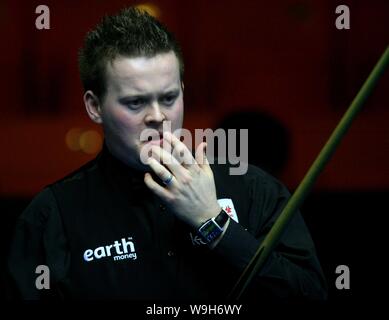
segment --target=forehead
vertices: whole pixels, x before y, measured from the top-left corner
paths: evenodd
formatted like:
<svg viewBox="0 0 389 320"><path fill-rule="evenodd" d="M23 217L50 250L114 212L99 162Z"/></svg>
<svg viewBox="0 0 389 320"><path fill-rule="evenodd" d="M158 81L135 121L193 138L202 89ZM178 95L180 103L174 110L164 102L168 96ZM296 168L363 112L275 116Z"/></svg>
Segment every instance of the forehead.
<svg viewBox="0 0 389 320"><path fill-rule="evenodd" d="M179 62L174 52L170 52L148 57L130 57L118 56L112 61L107 63L106 74L107 85L108 89L114 90L120 93L124 93L128 94L135 93L150 93L150 92L167 90L180 85Z"/></svg>

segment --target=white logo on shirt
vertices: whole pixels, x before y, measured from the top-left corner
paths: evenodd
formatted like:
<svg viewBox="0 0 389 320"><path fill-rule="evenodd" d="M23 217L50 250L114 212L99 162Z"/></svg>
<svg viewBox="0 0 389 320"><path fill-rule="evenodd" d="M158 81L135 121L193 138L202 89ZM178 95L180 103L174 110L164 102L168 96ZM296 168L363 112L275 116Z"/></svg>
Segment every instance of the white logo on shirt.
<svg viewBox="0 0 389 320"><path fill-rule="evenodd" d="M134 242L132 241L132 237L128 237L128 241L126 238L123 238L119 241L116 240L112 245L107 245L98 247L94 250L90 249L85 250L83 257L86 262L93 261L95 259L99 259L113 256L113 260L115 261L127 259L136 260L138 255L136 254Z"/></svg>
<svg viewBox="0 0 389 320"><path fill-rule="evenodd" d="M218 203L221 207L234 221L238 223L239 221L238 217L233 204L232 199L226 198L222 199L217 199Z"/></svg>

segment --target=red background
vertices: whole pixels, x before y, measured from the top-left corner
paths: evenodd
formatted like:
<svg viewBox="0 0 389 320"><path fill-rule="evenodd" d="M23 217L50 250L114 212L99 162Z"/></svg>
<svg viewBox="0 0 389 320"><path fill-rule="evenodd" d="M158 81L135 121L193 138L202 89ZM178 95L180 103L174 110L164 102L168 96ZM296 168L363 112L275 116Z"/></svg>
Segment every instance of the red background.
<svg viewBox="0 0 389 320"><path fill-rule="evenodd" d="M389 42L389 1L383 1L260 1L166 1L154 1L160 10L162 20L176 35L182 45L186 64L185 85L185 126L191 129L213 127L224 115L251 105L277 118L290 132L291 148L287 166L279 177L292 189L296 187ZM85 113L82 101L82 90L77 67L77 54L86 32L98 22L103 14L114 13L124 6L141 3L133 1L8 1L0 3L1 69L0 142L1 146L0 169L0 196L30 197L49 183L62 177L94 156L69 150L65 143L65 134L73 127L96 129ZM386 72L316 185L319 190L389 190L389 113L388 106L389 72ZM339 30L335 28L335 7L340 4L348 4L351 15L351 30ZM37 30L35 26L35 7L45 3L50 9L50 30Z"/></svg>

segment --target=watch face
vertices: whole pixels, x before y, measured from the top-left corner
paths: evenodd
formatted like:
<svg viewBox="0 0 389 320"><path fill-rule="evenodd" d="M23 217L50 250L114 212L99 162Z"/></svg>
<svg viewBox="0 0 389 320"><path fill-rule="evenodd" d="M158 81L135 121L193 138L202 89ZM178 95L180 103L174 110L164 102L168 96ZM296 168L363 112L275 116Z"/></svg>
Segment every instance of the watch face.
<svg viewBox="0 0 389 320"><path fill-rule="evenodd" d="M211 220L210 220L202 226L199 230L200 235L202 236L207 243L211 242L222 233L222 230Z"/></svg>
<svg viewBox="0 0 389 320"><path fill-rule="evenodd" d="M221 232L217 229L214 230L214 231L210 233L207 237L207 241L210 242L211 242L221 234Z"/></svg>

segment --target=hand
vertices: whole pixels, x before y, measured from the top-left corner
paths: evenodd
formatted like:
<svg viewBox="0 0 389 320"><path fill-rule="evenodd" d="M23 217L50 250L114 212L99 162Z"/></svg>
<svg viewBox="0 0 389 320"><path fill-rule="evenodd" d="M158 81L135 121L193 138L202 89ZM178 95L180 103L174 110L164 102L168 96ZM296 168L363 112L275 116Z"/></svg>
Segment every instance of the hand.
<svg viewBox="0 0 389 320"><path fill-rule="evenodd" d="M216 191L213 174L205 154L206 143L202 142L197 149L194 158L186 146L176 137L172 134L167 132L164 135L164 139L172 146L174 151L173 155L158 146L151 146L152 155L149 159L149 166L162 181L165 181L172 177L170 183L164 188L156 182L149 173L145 174L144 180L149 189L162 199L169 207L176 216L193 227L197 228L204 222L209 219L218 215L221 210L216 197ZM176 159L181 156L182 164Z"/></svg>

